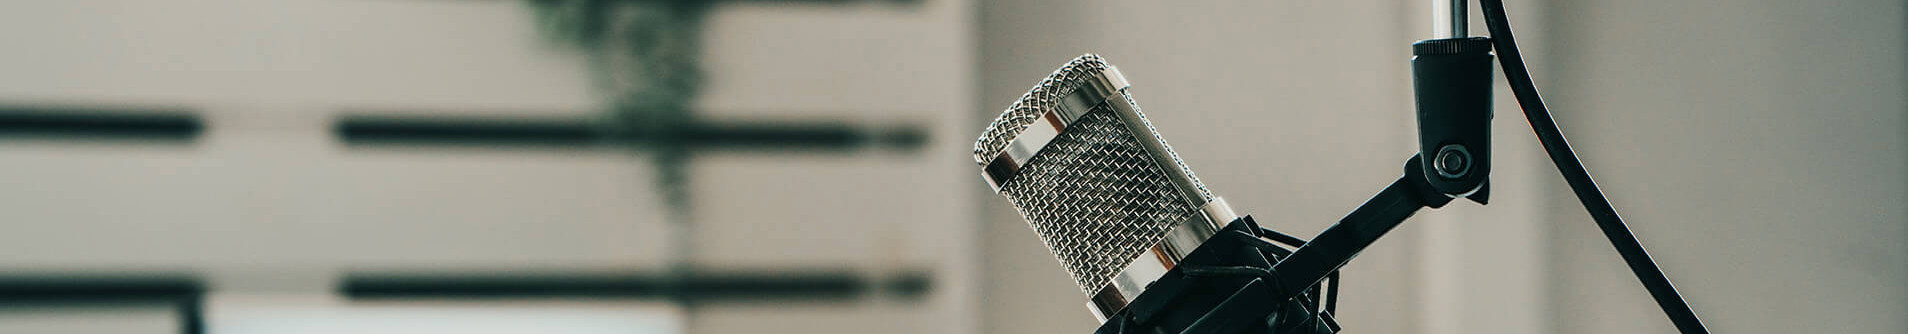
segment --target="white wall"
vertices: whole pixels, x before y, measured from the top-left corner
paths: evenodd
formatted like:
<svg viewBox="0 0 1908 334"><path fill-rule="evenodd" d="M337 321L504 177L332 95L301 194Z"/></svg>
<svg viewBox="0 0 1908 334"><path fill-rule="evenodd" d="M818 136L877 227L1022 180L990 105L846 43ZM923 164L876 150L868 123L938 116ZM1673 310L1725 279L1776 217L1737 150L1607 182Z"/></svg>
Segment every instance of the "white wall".
<svg viewBox="0 0 1908 334"><path fill-rule="evenodd" d="M1748 333L1908 333L1908 211L1908 135L1908 87L1904 3L1884 1L1557 1L1547 14L1554 23L1548 36L1554 47L1547 91L1560 122L1616 207L1713 331ZM1557 333L1666 333L1674 331L1574 201L1558 186L1549 209Z"/></svg>
<svg viewBox="0 0 1908 334"><path fill-rule="evenodd" d="M612 150L348 149L329 133L331 118L353 111L404 110L432 115L587 116L604 102L582 60L538 36L529 6L517 1L287 1L201 0L158 2L97 0L0 3L0 103L93 106L177 106L205 115L209 130L197 143L178 145L0 141L0 272L178 270L205 274L214 286L212 327L270 331L269 317L331 314L362 319L365 311L330 297L341 273L364 269L533 271L543 269L612 271L661 269L672 246L645 156ZM685 320L663 305L661 314L696 332L966 332L972 330L975 220L965 151L973 91L971 5L963 0L905 4L729 4L716 7L706 32L707 88L698 104L706 116L726 120L814 119L925 126L931 142L919 152L858 154L710 154L696 157L692 172L698 223L696 262L716 268L850 268L876 274L906 269L930 269L934 291L921 304L884 301L840 304L712 306ZM131 324L99 332L171 327Z"/></svg>

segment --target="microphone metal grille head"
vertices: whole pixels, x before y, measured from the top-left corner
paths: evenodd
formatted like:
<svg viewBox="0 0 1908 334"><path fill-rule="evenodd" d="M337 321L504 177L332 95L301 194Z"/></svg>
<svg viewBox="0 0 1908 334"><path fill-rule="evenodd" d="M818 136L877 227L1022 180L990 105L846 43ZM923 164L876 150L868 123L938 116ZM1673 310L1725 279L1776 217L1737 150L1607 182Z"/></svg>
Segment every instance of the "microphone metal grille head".
<svg viewBox="0 0 1908 334"><path fill-rule="evenodd" d="M1075 59L1046 78L1004 112L983 133L975 145L975 159L989 175L999 193L1006 197L1066 268L1084 293L1094 296L1133 261L1161 243L1174 227L1193 219L1201 219L1201 206L1215 199L1163 141L1121 86L1108 91L1090 81L1118 75L1099 57L1091 54ZM1104 99L1083 99L1075 94L1108 94ZM1084 101L1091 107L1068 106L1069 101ZM1058 134L1044 133L1045 127L1057 128ZM1015 149L1030 150L1034 153L1014 153ZM1032 155L1019 161L1016 156Z"/></svg>

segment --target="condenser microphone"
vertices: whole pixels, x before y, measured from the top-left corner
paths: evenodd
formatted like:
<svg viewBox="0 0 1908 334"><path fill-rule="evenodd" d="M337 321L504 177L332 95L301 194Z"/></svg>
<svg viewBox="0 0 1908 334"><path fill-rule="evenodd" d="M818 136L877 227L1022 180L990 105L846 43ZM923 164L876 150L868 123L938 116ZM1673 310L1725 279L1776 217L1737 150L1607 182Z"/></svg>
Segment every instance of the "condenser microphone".
<svg viewBox="0 0 1908 334"><path fill-rule="evenodd" d="M1041 81L990 124L975 144L974 159L982 167L984 179L1017 210L1089 298L1089 308L1101 322L1121 309L1227 223L1238 218L1223 200L1208 190L1155 130L1127 91L1129 85L1119 71L1095 54L1077 57Z"/></svg>

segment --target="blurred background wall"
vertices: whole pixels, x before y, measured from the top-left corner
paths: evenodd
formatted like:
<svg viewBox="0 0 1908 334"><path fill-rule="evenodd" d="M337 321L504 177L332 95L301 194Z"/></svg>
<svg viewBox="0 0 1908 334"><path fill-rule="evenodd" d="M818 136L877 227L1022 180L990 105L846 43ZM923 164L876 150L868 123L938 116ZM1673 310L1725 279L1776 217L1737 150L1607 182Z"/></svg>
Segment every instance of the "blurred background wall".
<svg viewBox="0 0 1908 334"><path fill-rule="evenodd" d="M1908 186L1908 118L1904 47L1908 34L1902 2L1855 1L1687 3L1640 1L1556 2L1547 11L1552 23L1549 83L1561 124L1574 135L1590 168L1668 273L1717 332L1820 332L1879 333L1908 331L1908 242ZM1545 216L1552 222L1549 268L1556 332L1671 332L1614 256L1570 197L1554 196Z"/></svg>
<svg viewBox="0 0 1908 334"><path fill-rule="evenodd" d="M613 147L353 145L334 131L340 119L362 115L517 122L598 121L616 98L586 57L550 39L526 2L407 0L293 1L184 0L166 1L8 1L0 9L0 106L7 111L182 113L203 119L205 130L191 141L5 135L0 149L0 274L185 272L208 280L211 329L219 333L442 332L630 333L843 332L1045 333L1090 331L1095 325L1076 289L1021 219L979 180L967 153L977 132L1010 102L1065 60L1092 51L1122 68L1149 117L1214 191L1274 229L1309 238L1394 179L1414 147L1408 44L1432 36L1429 1L1155 3L1144 1L743 1L714 3L699 32L703 84L690 105L703 120L768 124L819 121L860 127L915 126L926 138L916 149L709 151L686 160L694 233L672 231L651 152ZM1538 84L1593 174L1686 297L1716 332L1908 333L1908 89L1908 10L1891 1L1699 2L1513 0L1508 5ZM1532 139L1499 75L1495 191L1490 206L1463 204L1421 213L1348 266L1340 321L1353 333L1673 332L1585 215ZM683 247L694 246L688 261L707 268L765 270L844 269L878 279L908 272L924 272L932 283L921 298L874 298L818 303L767 302L695 305L659 300L521 300L478 302L361 302L337 295L343 275L365 271L535 273L667 270ZM85 307L0 309L0 332L170 333L173 320L162 307Z"/></svg>
<svg viewBox="0 0 1908 334"><path fill-rule="evenodd" d="M603 91L584 57L541 33L530 4L520 1L286 1L194 0L190 1L23 1L0 4L0 104L52 110L111 108L135 114L174 109L203 118L205 132L196 140L156 142L58 137L10 139L0 145L0 274L179 272L205 276L213 291L209 305L212 331L223 333L410 332L422 331L580 333L679 332L971 332L976 235L971 167L966 166L973 95L972 4L965 1L716 3L701 30L705 84L694 109L709 120L772 123L789 120L921 127L929 142L909 151L709 151L688 161L696 223L692 241L672 239L647 151L614 148L349 145L333 129L346 115L403 116L426 119L486 118L529 121L599 118L615 93ZM527 301L394 307L343 300L335 291L349 273L467 271L520 274L555 272L653 272L669 268L671 249L695 244L692 262L704 268L766 270L839 269L877 278L904 271L930 274L931 290L919 300L700 305L691 311L667 302ZM136 307L137 318L99 312L30 312L4 317L5 332L172 332L165 309Z"/></svg>

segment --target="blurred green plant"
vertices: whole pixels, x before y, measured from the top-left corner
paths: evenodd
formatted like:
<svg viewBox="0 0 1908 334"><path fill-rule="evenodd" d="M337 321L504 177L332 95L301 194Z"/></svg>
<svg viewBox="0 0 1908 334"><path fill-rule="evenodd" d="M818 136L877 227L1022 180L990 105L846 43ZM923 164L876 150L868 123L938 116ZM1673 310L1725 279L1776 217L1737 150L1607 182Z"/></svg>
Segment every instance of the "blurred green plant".
<svg viewBox="0 0 1908 334"><path fill-rule="evenodd" d="M679 260L686 260L690 252L692 212L687 165L690 154L686 134L696 120L691 107L703 81L699 63L703 23L710 6L710 1L667 0L527 0L536 14L540 32L547 38L586 56L599 88L612 97L604 122L605 130L621 140L640 143L656 166L657 184L675 231Z"/></svg>

